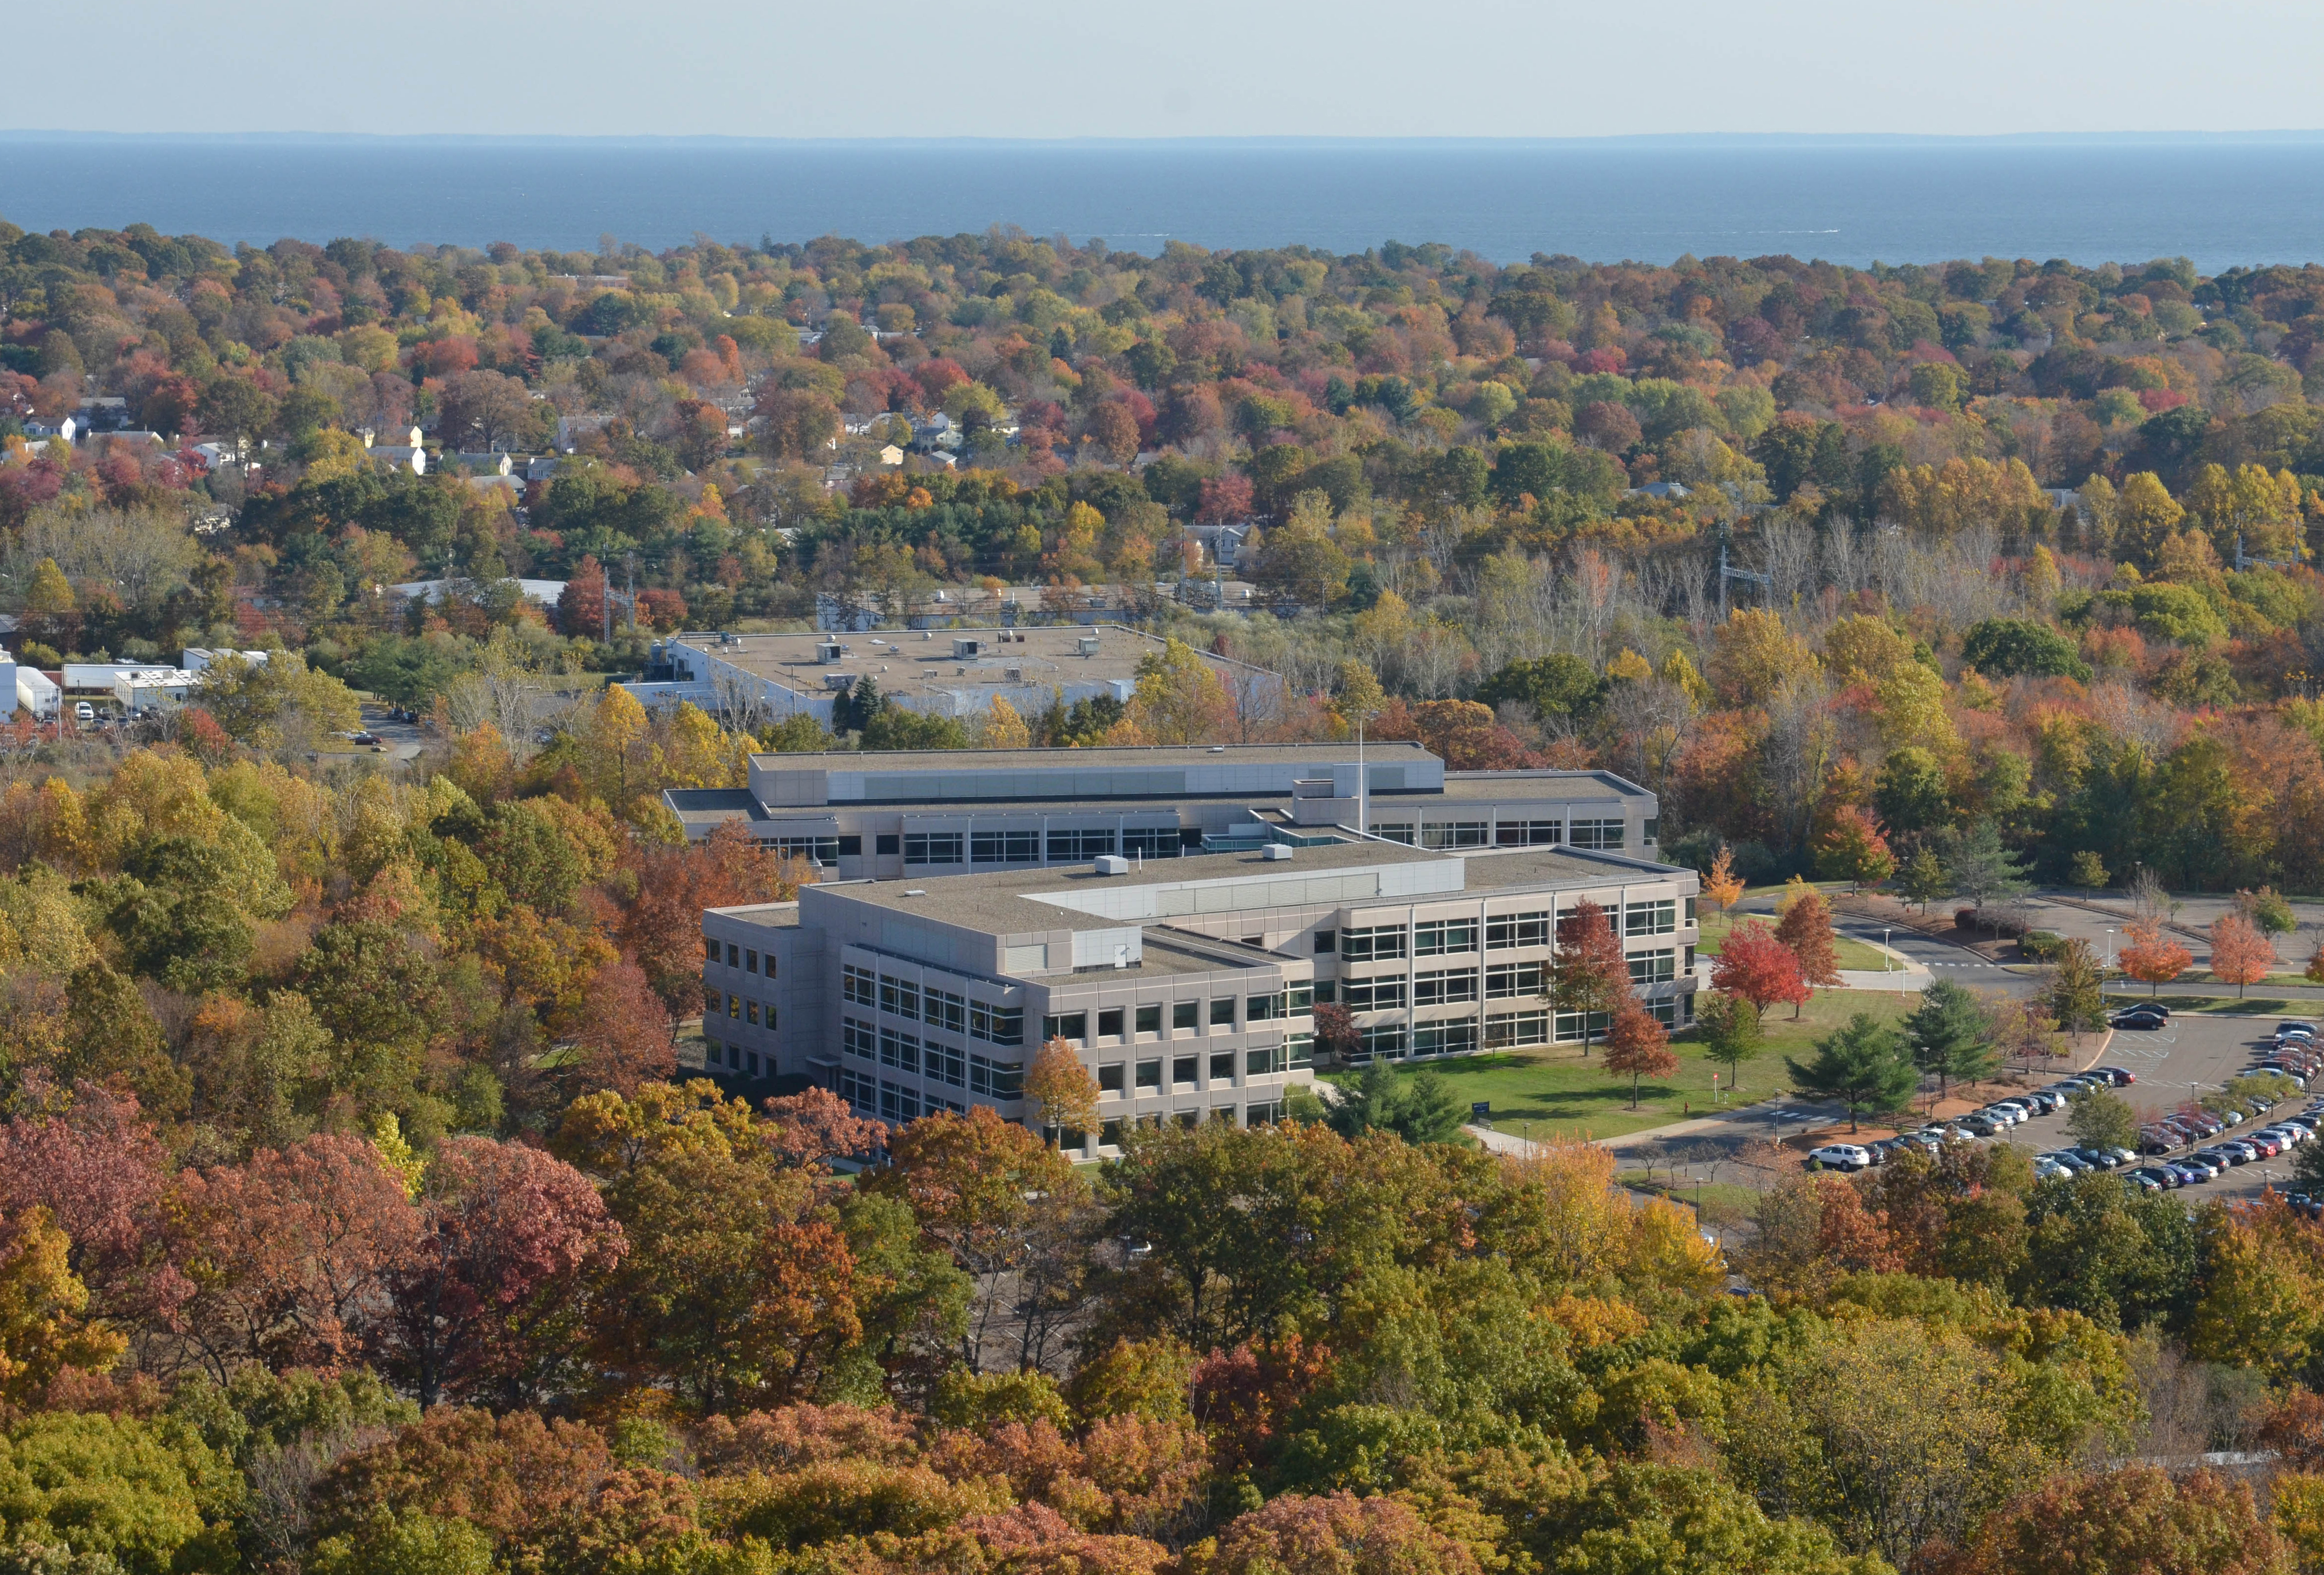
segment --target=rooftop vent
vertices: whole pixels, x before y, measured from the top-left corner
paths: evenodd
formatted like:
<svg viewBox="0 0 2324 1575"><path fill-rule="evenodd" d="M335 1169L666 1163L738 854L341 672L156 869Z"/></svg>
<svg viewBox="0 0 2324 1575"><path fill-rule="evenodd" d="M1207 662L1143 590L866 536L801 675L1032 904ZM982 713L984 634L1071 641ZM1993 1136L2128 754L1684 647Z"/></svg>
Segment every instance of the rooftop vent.
<svg viewBox="0 0 2324 1575"><path fill-rule="evenodd" d="M826 665L835 664L841 660L844 649L837 641L819 642L815 649L816 660L819 664Z"/></svg>
<svg viewBox="0 0 2324 1575"><path fill-rule="evenodd" d="M954 641L954 654L956 659L964 660L975 659L981 655L982 642L976 639L955 638Z"/></svg>
<svg viewBox="0 0 2324 1575"><path fill-rule="evenodd" d="M836 691L845 691L851 687L853 680L852 676L844 673L835 672L824 675L824 683L826 689Z"/></svg>
<svg viewBox="0 0 2324 1575"><path fill-rule="evenodd" d="M1288 845L1277 843L1269 843L1259 851L1262 859L1270 861L1290 861L1295 856L1295 849Z"/></svg>
<svg viewBox="0 0 2324 1575"><path fill-rule="evenodd" d="M1005 676L1008 682L1013 684L1022 684L1025 671L1019 667L1011 667L1005 669Z"/></svg>
<svg viewBox="0 0 2324 1575"><path fill-rule="evenodd" d="M925 897L927 893L925 889L907 889L903 893L904 897L910 898Z"/></svg>
<svg viewBox="0 0 2324 1575"><path fill-rule="evenodd" d="M1080 655L1085 658L1093 657L1099 653L1101 642L1100 637L1093 635L1080 636L1077 640L1077 649Z"/></svg>
<svg viewBox="0 0 2324 1575"><path fill-rule="evenodd" d="M1100 876L1111 876L1127 874L1130 868L1129 860L1124 856L1113 854L1106 854L1096 857L1093 871Z"/></svg>

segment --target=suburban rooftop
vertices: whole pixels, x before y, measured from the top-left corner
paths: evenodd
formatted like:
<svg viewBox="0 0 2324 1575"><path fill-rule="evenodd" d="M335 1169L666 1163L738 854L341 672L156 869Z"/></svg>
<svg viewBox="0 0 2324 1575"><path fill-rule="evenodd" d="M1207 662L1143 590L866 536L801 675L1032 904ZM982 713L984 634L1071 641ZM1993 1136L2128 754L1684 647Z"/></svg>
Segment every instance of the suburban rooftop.
<svg viewBox="0 0 2324 1575"><path fill-rule="evenodd" d="M804 695L825 693L832 675L872 679L882 693L900 695L972 685L1075 684L1136 680L1139 661L1166 649L1164 640L1119 624L1096 624L855 633L803 632L736 634L696 631L672 636L673 642L694 648L733 667ZM1217 668L1259 673L1257 669L1204 651L1204 659ZM979 650L972 657L954 654L960 640L975 641ZM836 646L837 660L825 659L826 650Z"/></svg>

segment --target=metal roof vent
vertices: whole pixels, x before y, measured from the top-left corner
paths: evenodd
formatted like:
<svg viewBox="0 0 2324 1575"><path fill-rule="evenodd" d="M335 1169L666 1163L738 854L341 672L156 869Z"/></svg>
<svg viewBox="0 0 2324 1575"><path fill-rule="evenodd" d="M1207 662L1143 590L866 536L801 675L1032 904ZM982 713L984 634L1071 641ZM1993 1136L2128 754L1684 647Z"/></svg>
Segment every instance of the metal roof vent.
<svg viewBox="0 0 2324 1575"><path fill-rule="evenodd" d="M925 897L927 893L925 889L907 889L903 893L904 897L910 898Z"/></svg>
<svg viewBox="0 0 2324 1575"><path fill-rule="evenodd" d="M1270 842L1260 850L1262 859L1270 861L1290 861L1295 855L1295 849L1287 844Z"/></svg>
<svg viewBox="0 0 2324 1575"><path fill-rule="evenodd" d="M1093 657L1098 654L1101 647L1101 638L1093 635L1079 637L1077 640L1078 654L1085 658Z"/></svg>
<svg viewBox="0 0 2324 1575"><path fill-rule="evenodd" d="M827 641L817 644L816 648L816 657L818 663L825 665L835 664L842 659L843 649L837 641Z"/></svg>
<svg viewBox="0 0 2324 1575"><path fill-rule="evenodd" d="M1096 857L1093 871L1100 876L1112 876L1127 874L1131 867L1127 857L1116 854L1106 854Z"/></svg>
<svg viewBox="0 0 2324 1575"><path fill-rule="evenodd" d="M955 638L954 641L954 654L956 659L962 660L976 659L981 655L982 642L976 639Z"/></svg>

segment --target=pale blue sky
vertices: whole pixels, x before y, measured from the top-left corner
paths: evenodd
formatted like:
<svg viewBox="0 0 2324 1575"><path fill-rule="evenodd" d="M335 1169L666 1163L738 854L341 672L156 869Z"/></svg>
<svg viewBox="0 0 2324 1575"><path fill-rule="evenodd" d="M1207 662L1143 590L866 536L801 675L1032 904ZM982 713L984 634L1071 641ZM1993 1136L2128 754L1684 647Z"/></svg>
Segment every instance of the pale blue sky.
<svg viewBox="0 0 2324 1575"><path fill-rule="evenodd" d="M171 0L113 0L93 11L50 8L51 43L20 25L0 130L827 136L1578 136L1659 132L1937 133L2299 129L2324 124L2313 82L2324 49L2324 6L2309 0L1476 0L1467 5L1388 5L1376 0L1181 0L1137 5L1022 0L936 5L639 5L632 0L418 0L357 5L325 0L246 0L224 10Z"/></svg>

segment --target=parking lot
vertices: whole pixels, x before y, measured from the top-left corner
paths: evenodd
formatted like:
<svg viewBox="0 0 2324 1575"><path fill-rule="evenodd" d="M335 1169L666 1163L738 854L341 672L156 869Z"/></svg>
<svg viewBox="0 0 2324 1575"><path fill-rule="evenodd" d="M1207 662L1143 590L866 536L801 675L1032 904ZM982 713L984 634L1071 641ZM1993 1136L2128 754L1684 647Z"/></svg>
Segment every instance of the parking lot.
<svg viewBox="0 0 2324 1575"><path fill-rule="evenodd" d="M2134 1106L2144 1125L2219 1088L2244 1071L2271 1045L2278 1018L2228 1017L2213 1014L2177 1013L2164 1028L2152 1031L2117 1031L2098 1062L2128 1069L2137 1081L2116 1091ZM2233 1168L2214 1181L2184 1190L2187 1197L2252 1195L2271 1184L2289 1188L2293 1151ZM2039 1152L2070 1146L2063 1110L2033 1119L2008 1131L2007 1140ZM2234 1136L2268 1124L2265 1117L2247 1120L2222 1136ZM2305 1106L2305 1099L2276 1108L2274 1115L2287 1115Z"/></svg>

